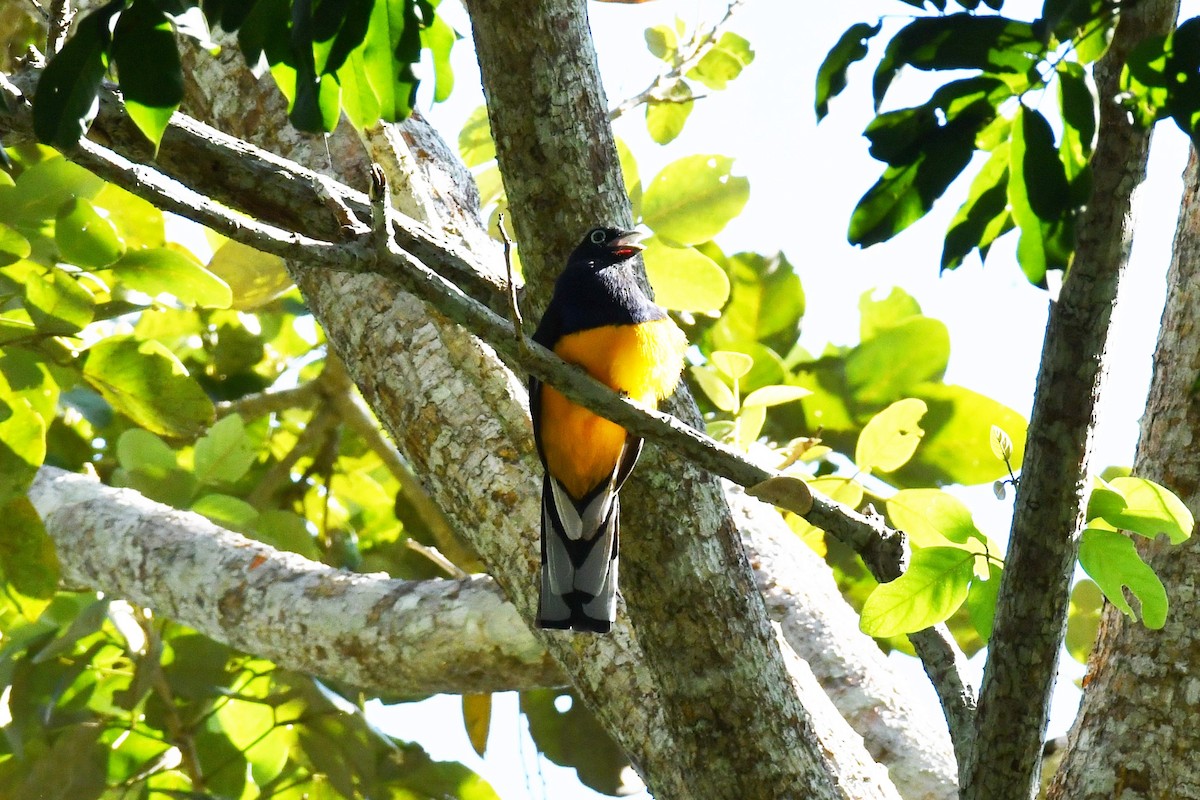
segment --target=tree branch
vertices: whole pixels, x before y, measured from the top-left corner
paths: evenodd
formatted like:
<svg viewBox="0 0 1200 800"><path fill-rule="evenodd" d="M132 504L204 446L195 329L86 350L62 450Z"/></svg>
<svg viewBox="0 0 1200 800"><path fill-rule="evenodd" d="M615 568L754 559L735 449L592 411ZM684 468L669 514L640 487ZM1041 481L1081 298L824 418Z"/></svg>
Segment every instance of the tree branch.
<svg viewBox="0 0 1200 800"><path fill-rule="evenodd" d="M1042 744L1066 619L1070 584L1087 495L1094 411L1105 371L1103 362L1112 307L1129 252L1132 191L1143 181L1151 132L1135 126L1116 101L1121 71L1130 50L1146 37L1169 32L1179 11L1176 0L1146 0L1124 5L1111 47L1096 65L1096 82L1101 103L1098 146L1092 161L1094 193L1079 221L1077 250L1057 302L1051 305L1010 537L979 705L976 744L960 770L965 800L1029 796L1036 791Z"/></svg>
<svg viewBox="0 0 1200 800"><path fill-rule="evenodd" d="M134 491L107 487L87 477L43 466L28 493L55 542L67 580L123 596L230 645L268 658L283 666L395 695L484 692L563 685L562 674L491 579L480 576L466 579L408 582L342 571L270 547L222 529L201 516L154 503Z"/></svg>

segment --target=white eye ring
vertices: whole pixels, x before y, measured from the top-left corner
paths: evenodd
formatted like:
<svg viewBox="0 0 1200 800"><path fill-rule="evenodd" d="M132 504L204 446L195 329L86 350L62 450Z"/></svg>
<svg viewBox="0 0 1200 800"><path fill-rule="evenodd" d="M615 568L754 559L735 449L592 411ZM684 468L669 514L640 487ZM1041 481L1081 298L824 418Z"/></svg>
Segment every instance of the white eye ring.
<svg viewBox="0 0 1200 800"><path fill-rule="evenodd" d="M606 238L606 233L600 229L596 229L589 236L590 241L594 244L601 244L605 242Z"/></svg>

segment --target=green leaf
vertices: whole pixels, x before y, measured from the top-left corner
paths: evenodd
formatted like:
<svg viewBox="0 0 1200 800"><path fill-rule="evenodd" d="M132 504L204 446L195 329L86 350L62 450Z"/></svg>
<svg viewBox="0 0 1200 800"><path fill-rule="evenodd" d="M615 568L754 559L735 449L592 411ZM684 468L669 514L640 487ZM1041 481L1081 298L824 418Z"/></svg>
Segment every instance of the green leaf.
<svg viewBox="0 0 1200 800"><path fill-rule="evenodd" d="M678 45L678 39L676 33L671 27L664 25L659 25L645 29L644 37L648 50L656 57L668 63L673 63L676 56Z"/></svg>
<svg viewBox="0 0 1200 800"><path fill-rule="evenodd" d="M645 115L647 130L652 140L661 145L665 145L677 138L681 132L694 106L691 89L684 81L677 81L671 85L661 98L656 98L646 102Z"/></svg>
<svg viewBox="0 0 1200 800"><path fill-rule="evenodd" d="M919 454L894 479L907 486L924 486L951 483L974 485L1009 477L1003 462L996 459L991 451L990 436L992 424L1011 432L1014 440L1013 469L1019 471L1023 458L1027 422L1021 415L993 399L960 386L938 383L927 383L913 388L912 395L924 401L929 409L922 421L926 431Z"/></svg>
<svg viewBox="0 0 1200 800"><path fill-rule="evenodd" d="M866 600L861 613L860 628L866 634L877 637L886 637L919 631L948 619L966 601L973 574L974 554L958 548L948 547L931 547L914 550L911 561L905 573L895 580L877 587Z"/></svg>
<svg viewBox="0 0 1200 800"><path fill-rule="evenodd" d="M682 245L693 245L713 239L742 210L749 197L749 181L745 178L731 176L733 159L717 155L695 155L680 159L667 165L646 188L643 198L643 216L645 222L656 234Z"/></svg>
<svg viewBox="0 0 1200 800"><path fill-rule="evenodd" d="M540 752L556 764L575 769L580 781L595 790L610 795L628 794L631 790L625 783L624 772L629 768L628 759L577 697L562 690L545 689L522 692L520 696L520 708L528 721L530 734ZM567 711L560 710L560 704L566 705Z"/></svg>
<svg viewBox="0 0 1200 800"><path fill-rule="evenodd" d="M912 398L906 398L893 403L868 421L859 436L855 453L855 462L860 470L889 472L899 469L912 457L924 434L919 424L928 407L923 401Z"/></svg>
<svg viewBox="0 0 1200 800"><path fill-rule="evenodd" d="M451 94L454 86L454 77L451 59L452 48L459 37L454 30L440 15L436 15L428 26L421 29L420 35L422 46L430 51L433 70L434 89L433 102L438 103L446 101Z"/></svg>
<svg viewBox="0 0 1200 800"><path fill-rule="evenodd" d="M753 366L753 358L743 353L731 351L715 351L710 354L711 365L725 376L734 381L738 381L749 373Z"/></svg>
<svg viewBox="0 0 1200 800"><path fill-rule="evenodd" d="M38 330L43 333L59 335L70 335L78 332L92 322L95 309L95 300L91 292L64 270L52 266L43 275L31 275L25 286L25 307Z"/></svg>
<svg viewBox="0 0 1200 800"><path fill-rule="evenodd" d="M258 540L279 550L293 552L315 561L321 561L321 553L317 546L304 518L292 512L278 509L270 509L261 512L254 524L251 534Z"/></svg>
<svg viewBox="0 0 1200 800"><path fill-rule="evenodd" d="M215 493L202 496L192 504L190 510L206 517L216 524L227 529L239 532L247 532L253 527L259 516L258 510L245 501L229 495Z"/></svg>
<svg viewBox="0 0 1200 800"><path fill-rule="evenodd" d="M1013 228L1014 223L1008 206L1008 190L1010 146L1005 141L995 148L972 182L968 196L951 221L946 234L940 265L942 270L955 270L972 250L978 250L981 261L985 259L991 244L1002 235Z"/></svg>
<svg viewBox="0 0 1200 800"><path fill-rule="evenodd" d="M855 401L863 405L876 407L908 394L910 389L926 381L941 379L948 363L950 346L948 330L941 321L918 315L881 330L852 349L846 358L845 367L846 380Z"/></svg>
<svg viewBox="0 0 1200 800"><path fill-rule="evenodd" d="M113 34L112 55L115 64L126 109L131 119L154 145L156 151L172 114L178 109L183 97L183 79L180 59L171 22L155 3L137 2L121 13Z"/></svg>
<svg viewBox="0 0 1200 800"><path fill-rule="evenodd" d="M84 268L103 268L117 260L125 252L125 245L111 222L99 213L88 200L76 197L66 201L58 211L55 228L55 238L63 260Z"/></svg>
<svg viewBox="0 0 1200 800"><path fill-rule="evenodd" d="M692 366L689 370L693 378L707 397L720 411L733 412L737 410L738 403L731 389L724 379L720 377L714 369L704 366Z"/></svg>
<svg viewBox="0 0 1200 800"><path fill-rule="evenodd" d="M631 150L621 138L616 137L615 141L622 175L626 190L631 202L632 211L635 218L640 218L641 211L642 188L636 159ZM482 204L486 206L488 201L481 185ZM480 182L478 176L476 182Z"/></svg>
<svg viewBox="0 0 1200 800"><path fill-rule="evenodd" d="M29 241L16 230L0 222L0 267L8 265L28 257L32 251Z"/></svg>
<svg viewBox="0 0 1200 800"><path fill-rule="evenodd" d="M118 440L116 450L118 461L122 468L130 472L139 472L151 478L162 478L179 468L176 453L161 438L150 432L139 428L130 428L121 434Z"/></svg>
<svg viewBox="0 0 1200 800"><path fill-rule="evenodd" d="M864 342L880 335L886 335L888 331L911 319L922 316L920 305L915 298L899 287L893 285L886 296L878 297L878 291L868 291L861 294L858 303L860 318L860 340Z"/></svg>
<svg viewBox="0 0 1200 800"><path fill-rule="evenodd" d="M747 395L742 404L743 408L747 408L759 406L766 407L775 406L799 400L812 394L810 390L798 386L786 385L768 385L755 390Z"/></svg>
<svg viewBox="0 0 1200 800"><path fill-rule="evenodd" d="M47 533L38 513L29 499L23 496L12 498L0 506L0 513L4 520L4 535L0 537L0 569L3 573L3 577L15 590L28 597L45 600L53 597L58 590L60 569L53 541Z"/></svg>
<svg viewBox="0 0 1200 800"><path fill-rule="evenodd" d="M362 51L356 48L349 56L346 62L336 73L336 78L341 88L341 104L348 118L356 129L361 131L375 124L380 118L381 106L368 77Z"/></svg>
<svg viewBox="0 0 1200 800"><path fill-rule="evenodd" d="M1022 233L1018 246L1018 260L1028 280L1035 285L1043 285L1046 271L1053 269L1066 269L1074 246L1074 229L1071 215L1072 201L1064 167L1059 158L1049 123L1038 111L1029 109L1022 104L1018 109L1011 142L1011 165L1008 195L1013 217Z"/></svg>
<svg viewBox="0 0 1200 800"><path fill-rule="evenodd" d="M719 348L745 350L761 342L781 353L790 351L798 339L801 319L805 311L805 296L799 276L782 252L769 257L742 251L724 260L730 284L730 297L721 316L713 326L711 333L713 344Z"/></svg>
<svg viewBox="0 0 1200 800"><path fill-rule="evenodd" d="M689 78L697 79L711 90L724 90L729 82L737 78L745 67L754 61L754 53L746 39L732 32L725 32L714 46L708 50L694 68L687 73Z"/></svg>
<svg viewBox="0 0 1200 800"><path fill-rule="evenodd" d="M1114 492L1124 501L1119 508L1116 503L1099 505L1094 501L1098 492L1094 491L1088 507L1088 522L1099 516L1115 528L1132 532L1153 539L1160 535L1167 535L1172 544L1179 544L1189 538L1195 524L1192 514L1182 500L1165 487L1145 479L1133 477L1119 477L1108 483L1109 499Z"/></svg>
<svg viewBox="0 0 1200 800"><path fill-rule="evenodd" d="M735 431L735 440L738 447L744 452L749 450L750 446L756 442L765 423L766 413L766 407L762 405L748 406L743 405L737 416Z"/></svg>
<svg viewBox="0 0 1200 800"><path fill-rule="evenodd" d="M241 417L236 414L230 414L213 425L206 434L196 442L194 456L194 475L201 484L233 483L241 479L257 458L257 449L246 433Z"/></svg>
<svg viewBox="0 0 1200 800"><path fill-rule="evenodd" d="M965 544L972 538L982 538L969 510L960 500L939 489L908 489L899 491L886 501L887 512L895 527L905 532L914 545L921 547L942 546L950 543Z"/></svg>
<svg viewBox="0 0 1200 800"><path fill-rule="evenodd" d="M410 114L415 102L417 82L411 66L420 56L420 32L413 5L403 0L388 0L373 3L370 19L362 50L364 67L368 80L380 103L381 120L391 122L400 121Z"/></svg>
<svg viewBox="0 0 1200 800"><path fill-rule="evenodd" d="M116 336L99 341L88 350L82 376L114 408L150 431L169 437L187 437L197 435L214 415L212 402L175 356L157 341L140 341L130 336Z"/></svg>
<svg viewBox="0 0 1200 800"><path fill-rule="evenodd" d="M496 155L495 145L491 135L489 118L486 106L480 105L471 113L459 134L458 139L459 153L466 167L475 167L495 159Z"/></svg>
<svg viewBox="0 0 1200 800"><path fill-rule="evenodd" d="M163 212L145 200L113 184L106 183L92 200L94 206L102 211L113 224L126 244L126 251L160 247L165 245L165 229Z"/></svg>
<svg viewBox="0 0 1200 800"><path fill-rule="evenodd" d="M899 70L905 65L927 70L977 69L992 73L1027 73L1037 65L1045 53L1045 48L1030 24L998 16L977 16L967 13L919 18L904 28L891 39L872 80L876 111Z"/></svg>
<svg viewBox="0 0 1200 800"><path fill-rule="evenodd" d="M155 297L163 293L171 294L185 303L207 308L229 308L233 301L233 296L230 286L222 279L208 270L191 256L171 248L161 247L130 252L121 257L112 267L117 278L127 287Z"/></svg>
<svg viewBox="0 0 1200 800"><path fill-rule="evenodd" d="M0 504L6 504L25 493L31 484L46 455L45 441L47 425L27 399L14 395L0 398Z"/></svg>
<svg viewBox="0 0 1200 800"><path fill-rule="evenodd" d="M820 122L828 113L830 100L842 92L846 86L847 71L852 64L865 58L868 52L867 42L881 31L882 22L872 25L861 23L856 23L846 30L826 56L817 72L815 99L817 121Z"/></svg>
<svg viewBox="0 0 1200 800"><path fill-rule="evenodd" d="M989 641L993 630L997 599L1003 570L995 564L987 563L988 577L984 580L977 575L972 578L966 602L970 619L983 642Z"/></svg>
<svg viewBox="0 0 1200 800"><path fill-rule="evenodd" d="M1097 584L1111 603L1132 619L1137 619L1137 615L1124 596L1123 590L1126 586L1140 602L1142 621L1147 628L1160 629L1164 626L1168 609L1168 599L1166 591L1153 569L1142 560L1130 538L1118 532L1088 528L1082 534L1079 553L1080 566Z"/></svg>
<svg viewBox="0 0 1200 800"><path fill-rule="evenodd" d="M1103 595L1099 587L1091 580L1081 579L1074 586L1071 593L1068 613L1065 645L1068 652L1078 663L1087 664L1098 633L1103 605Z"/></svg>
<svg viewBox="0 0 1200 800"><path fill-rule="evenodd" d="M871 141L871 155L890 164L883 175L860 200L851 218L848 235L850 242L865 247L889 239L925 215L970 161L975 151L977 137L996 117L998 106L1012 96L1012 88L992 77L977 77L952 82L936 91L926 105L880 114L869 124L865 134Z"/></svg>
<svg viewBox="0 0 1200 800"><path fill-rule="evenodd" d="M730 287L726 274L716 263L693 247L677 247L668 244L657 235L645 241L646 248L642 254L648 278L653 288L655 301L666 309L699 313L718 312L728 299Z"/></svg>
<svg viewBox="0 0 1200 800"><path fill-rule="evenodd" d="M112 3L83 16L76 25L74 33L47 65L39 80L33 112L34 131L40 142L52 145L61 150L70 150L86 132L98 110L98 91L107 67L107 52L109 45L109 22L113 12L121 7L117 4Z"/></svg>

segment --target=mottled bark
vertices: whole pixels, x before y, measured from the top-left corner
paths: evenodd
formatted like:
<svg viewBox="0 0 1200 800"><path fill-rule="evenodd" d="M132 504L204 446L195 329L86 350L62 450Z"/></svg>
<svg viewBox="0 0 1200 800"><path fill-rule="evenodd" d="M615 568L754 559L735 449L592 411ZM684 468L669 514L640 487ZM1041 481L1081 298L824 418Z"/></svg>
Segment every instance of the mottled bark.
<svg viewBox="0 0 1200 800"><path fill-rule="evenodd" d="M1200 541L1195 535L1181 546L1171 546L1166 540L1139 541L1141 554L1161 578L1167 590L1170 608L1165 627L1155 632L1124 616L1109 604L1105 610L1096 647L1091 657L1085 694L1062 767L1053 784L1049 796L1066 800L1193 800L1200 797L1200 779L1194 755L1200 748L1200 613ZM1200 371L1200 179L1193 150L1167 283L1168 291L1154 359L1154 371L1134 468L1135 474L1163 484L1181 497L1195 516L1200 517L1200 400L1196 389Z"/></svg>
<svg viewBox="0 0 1200 800"><path fill-rule="evenodd" d="M622 582L629 615L655 681L667 720L677 736L675 758L687 780L689 795L716 798L834 797L809 715L799 701L717 481L674 454L648 447L641 466L622 492ZM597 224L628 225L631 220L583 0L467 0L491 124L533 309L543 308L549 288L582 233ZM687 421L699 421L694 403L682 391L670 410ZM647 781L653 793L676 796L651 778Z"/></svg>
<svg viewBox="0 0 1200 800"><path fill-rule="evenodd" d="M29 494L55 543L66 580L72 585L92 587L152 608L159 614L184 623L223 643L270 659L285 667L386 694L416 696L439 692L485 692L563 684L564 676L495 584L483 575L459 580L402 581L343 571L274 548L222 529L200 515L163 506L131 490L110 488L90 478L47 467L41 470Z"/></svg>
<svg viewBox="0 0 1200 800"><path fill-rule="evenodd" d="M1169 31L1178 10L1177 0L1146 0L1124 9L1110 49L1096 65L1095 75L1100 105L1099 141L1093 160L1094 195L1078 222L1078 248L1057 302L1051 305L1008 551L978 710L978 737L963 772L964 800L1030 797L1037 785L1041 749L1068 605L1070 578L1074 567L1087 492L1087 478L1096 403L1103 376L1103 359L1117 286L1127 260L1130 237L1130 199L1135 188L1144 178L1150 132L1132 125L1127 113L1114 102L1125 57L1140 40Z"/></svg>

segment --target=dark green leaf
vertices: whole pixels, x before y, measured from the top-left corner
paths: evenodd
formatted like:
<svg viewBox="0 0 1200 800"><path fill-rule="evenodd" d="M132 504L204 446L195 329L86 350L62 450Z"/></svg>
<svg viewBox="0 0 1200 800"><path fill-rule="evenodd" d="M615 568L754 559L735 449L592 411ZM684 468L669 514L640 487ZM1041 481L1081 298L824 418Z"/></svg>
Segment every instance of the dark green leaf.
<svg viewBox="0 0 1200 800"><path fill-rule="evenodd" d="M362 44L369 24L372 0L320 0L314 5L312 33L316 54L316 70L321 73L333 73L339 71L353 51Z"/></svg>
<svg viewBox="0 0 1200 800"><path fill-rule="evenodd" d="M970 618L983 642L989 641L993 629L996 605L1002 572L1001 567L988 563L987 568L989 576L985 579L973 576L967 599L967 605Z"/></svg>
<svg viewBox="0 0 1200 800"><path fill-rule="evenodd" d="M85 133L98 110L98 93L107 65L110 40L108 25L112 15L123 4L112 3L86 15L77 24L74 32L57 55L51 59L39 79L33 114L34 131L40 141L63 150L71 150Z"/></svg>
<svg viewBox="0 0 1200 800"><path fill-rule="evenodd" d="M1012 218L1008 208L1009 144L1004 142L996 148L973 180L968 196L951 221L944 241L941 263L941 270L956 269L970 252L977 249L983 261L990 246L995 240L1013 227Z"/></svg>
<svg viewBox="0 0 1200 800"><path fill-rule="evenodd" d="M863 59L868 53L867 42L881 31L882 23L871 25L864 23L857 23L846 30L826 56L818 70L816 81L815 103L817 120L821 121L828 113L830 100L844 90L846 83L846 74L852 64Z"/></svg>
<svg viewBox="0 0 1200 800"><path fill-rule="evenodd" d="M86 722L66 727L54 737L52 746L44 749L28 768L27 777L12 796L12 800L90 800L101 797L107 791L106 764L108 748L98 741L104 727L100 722Z"/></svg>
<svg viewBox="0 0 1200 800"><path fill-rule="evenodd" d="M213 418L213 404L175 356L160 343L153 341L140 341L130 336L116 336L99 341L88 350L83 376L112 406L138 424L153 432L169 437L184 437L196 435Z"/></svg>
<svg viewBox="0 0 1200 800"><path fill-rule="evenodd" d="M173 28L165 14L152 3L144 0L135 3L121 14L113 34L112 56L116 66L122 94L130 118L154 145L156 150L171 116L183 99L183 82L181 66Z"/></svg>
<svg viewBox="0 0 1200 800"><path fill-rule="evenodd" d="M622 752L575 695L558 690L549 689L521 692L520 706L529 723L530 734L539 750L554 763L575 769L581 782L597 791L612 795L622 794L625 786L622 774L630 765ZM567 710L559 711L559 704L567 704Z"/></svg>
<svg viewBox="0 0 1200 800"><path fill-rule="evenodd" d="M49 599L57 592L60 569L53 541L46 532L39 514L27 497L17 497L0 506L0 513L4 520L4 535L0 537L0 567L4 578L22 595L39 599Z"/></svg>
<svg viewBox="0 0 1200 800"><path fill-rule="evenodd" d="M889 43L874 76L873 86L876 111L880 106L884 96L900 68L909 65L924 70L977 69L995 73L1025 73L1035 67L1045 53L1045 49L1029 24L997 16L978 16L966 13L919 18L897 33Z"/></svg>
<svg viewBox="0 0 1200 800"><path fill-rule="evenodd" d="M1126 586L1140 602L1142 622L1149 629L1161 629L1165 623L1168 607L1168 597L1162 583L1153 570L1142 560L1130 538L1118 532L1089 528L1082 533L1079 551L1080 566L1099 586L1108 600L1131 619L1137 619L1137 615L1126 599L1123 591Z"/></svg>
<svg viewBox="0 0 1200 800"><path fill-rule="evenodd" d="M1049 124L1041 114L1021 105L1013 129L1008 195L1013 217L1022 233L1018 246L1018 260L1027 278L1036 285L1044 285L1046 271L1050 269L1066 269L1074 248L1074 226L1072 201L1064 167L1058 156Z"/></svg>
<svg viewBox="0 0 1200 800"><path fill-rule="evenodd" d="M1060 108L1063 121L1063 135L1059 150L1069 184L1071 201L1074 206L1083 206L1090 198L1092 188L1091 181L1090 158L1095 145L1097 125L1097 103L1088 83L1083 67L1073 62L1062 62L1058 67Z"/></svg>

